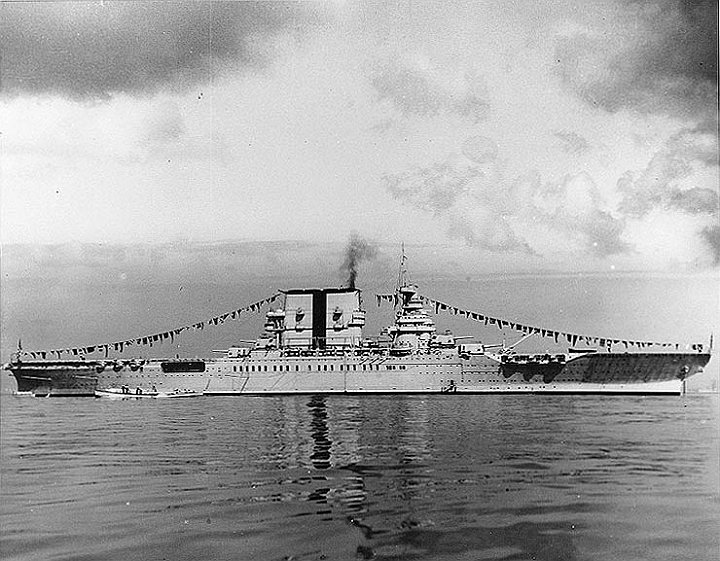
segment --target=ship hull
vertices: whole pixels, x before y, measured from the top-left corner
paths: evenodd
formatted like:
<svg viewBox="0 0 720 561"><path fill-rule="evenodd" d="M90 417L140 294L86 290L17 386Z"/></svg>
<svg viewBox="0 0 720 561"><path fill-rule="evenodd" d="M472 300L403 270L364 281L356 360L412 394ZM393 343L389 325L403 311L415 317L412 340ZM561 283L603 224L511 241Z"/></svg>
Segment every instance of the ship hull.
<svg viewBox="0 0 720 561"><path fill-rule="evenodd" d="M290 356L269 352L243 358L200 361L148 361L139 367L116 362L114 368L90 361L13 363L8 367L17 380L19 392L31 392L37 396L94 396L97 390L123 386L147 390L154 386L160 391L172 391L177 388L213 395L353 394L461 393L627 394L651 395L660 394L681 394L684 390L684 380L702 370L711 357L707 353L594 353L573 358L562 364L509 365L496 356L484 355L461 358L452 353L396 357L385 355Z"/></svg>
<svg viewBox="0 0 720 561"><path fill-rule="evenodd" d="M12 363L6 367L15 378L17 383L17 393L21 395L33 395L37 397L85 397L94 395L97 384L97 372L98 362L92 361L76 360L78 361L39 361Z"/></svg>

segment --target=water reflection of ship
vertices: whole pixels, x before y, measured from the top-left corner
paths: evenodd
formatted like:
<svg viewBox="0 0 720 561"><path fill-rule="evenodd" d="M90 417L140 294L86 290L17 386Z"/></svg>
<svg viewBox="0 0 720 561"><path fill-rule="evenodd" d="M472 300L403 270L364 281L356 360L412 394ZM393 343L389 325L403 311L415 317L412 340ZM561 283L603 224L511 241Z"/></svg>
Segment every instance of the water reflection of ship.
<svg viewBox="0 0 720 561"><path fill-rule="evenodd" d="M433 451L438 444L434 439L432 414L428 400L419 396L368 401L357 397L315 395L308 398L281 398L271 401L258 401L256 405L262 407L270 406L270 423L264 428L275 443L265 455L277 469L306 469L305 475L292 480L291 484L309 485L300 494L313 508L314 514L322 519L344 519L352 526L358 529L361 549L372 546L372 540L401 528L413 528L423 524L423 512L433 498L437 481L431 470ZM377 524L376 515L394 502L399 518L396 525Z"/></svg>
<svg viewBox="0 0 720 561"><path fill-rule="evenodd" d="M454 504L463 505L469 499L456 490L458 478L474 476L451 472L453 457L477 446L488 449L481 457L487 461L478 471L505 481L508 476L502 472L502 465L529 461L525 453L507 454L494 449L497 437L516 438L507 449L527 450L532 433L499 430L510 425L518 427L517 419L523 416L524 406L522 400L485 399L481 411L473 401L448 395L446 408L437 409L437 403L420 396L404 396L371 400L355 397L317 395L309 397L286 397L273 400L276 417L269 419L277 438L277 467L288 466L302 472L297 478L284 482L305 505L303 515L311 515L318 521L344 521L356 534L356 559L378 558L401 547L432 550L435 545L426 543L448 534L468 547L482 548L498 542L497 533L517 542L521 548L556 547L560 538L546 537L532 526L515 525L510 529L479 526L471 528L481 539L461 528L446 532L436 526L441 513L436 504L439 493L457 493ZM565 400L549 400L550 418L545 421L554 429L568 429L567 417L578 418L566 411L568 405ZM446 410L466 422L456 422L452 430L441 430L448 426ZM449 458L448 472L436 462L437 458ZM518 526L528 530L526 544ZM553 431L560 440L564 430ZM477 427L484 424L486 428L478 435ZM485 493L483 485L474 488L480 493ZM260 406L270 402L258 400Z"/></svg>
<svg viewBox="0 0 720 561"><path fill-rule="evenodd" d="M435 500L438 478L432 467L436 446L430 402L426 398L418 396L406 396L400 399L388 398L375 402L370 410L368 401L361 401L362 430L358 431L359 443L358 462L344 466L346 470L351 471L361 482L368 482L365 509L347 517L348 521L359 530L365 541L358 549L358 553L362 558L376 546L374 540L392 533L429 524L426 512ZM397 514L397 521L389 526L385 522L378 525L377 516L381 512ZM376 458L372 463L367 463L367 458Z"/></svg>
<svg viewBox="0 0 720 561"><path fill-rule="evenodd" d="M403 454L401 462L405 464L412 463L422 465L432 456L432 447L430 442L429 425L430 421L428 411L427 400L423 398L415 398L402 401L403 408L399 408L397 421L399 449Z"/></svg>
<svg viewBox="0 0 720 561"><path fill-rule="evenodd" d="M357 459L357 437L359 425L356 414L351 419L345 416L348 411L357 412L357 404L345 403L356 399L344 400L339 410L343 412L338 419L333 419L328 407L327 396L316 395L311 397L307 405L310 412L310 434L313 444L310 460L314 469L329 472L325 476L316 478L322 481L322 485L316 488L308 495L307 500L324 506L317 514L338 514L350 518L365 511L367 496L364 478L355 473L344 471L343 463ZM338 426L333 440L330 435L329 421L336 421Z"/></svg>
<svg viewBox="0 0 720 561"><path fill-rule="evenodd" d="M310 425L313 442L313 451L310 457L313 466L317 469L327 469L331 467L330 459L332 443L329 439L329 432L327 422L327 412L326 397L321 395L316 395L311 397L307 405L311 412L311 420Z"/></svg>

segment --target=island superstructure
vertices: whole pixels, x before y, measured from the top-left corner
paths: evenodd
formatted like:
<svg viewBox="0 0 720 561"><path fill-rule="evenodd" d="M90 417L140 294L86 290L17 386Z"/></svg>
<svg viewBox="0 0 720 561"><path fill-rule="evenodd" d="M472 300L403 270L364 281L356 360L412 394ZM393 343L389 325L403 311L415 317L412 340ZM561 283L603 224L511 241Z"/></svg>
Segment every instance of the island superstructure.
<svg viewBox="0 0 720 561"><path fill-rule="evenodd" d="M42 396L94 395L95 391L126 387L132 392L175 391L201 392L207 395L338 394L465 393L516 393L681 394L686 379L702 370L711 357L708 352L621 352L593 351L524 355L507 348L470 342L447 331L439 334L432 317L428 313L416 286L401 276L396 290L397 306L394 323L373 339L363 336L365 320L361 291L353 287L294 289L283 292L282 305L267 311L263 332L253 345L230 347L220 358L184 359L21 360L19 356L6 366L17 380L18 391Z"/></svg>

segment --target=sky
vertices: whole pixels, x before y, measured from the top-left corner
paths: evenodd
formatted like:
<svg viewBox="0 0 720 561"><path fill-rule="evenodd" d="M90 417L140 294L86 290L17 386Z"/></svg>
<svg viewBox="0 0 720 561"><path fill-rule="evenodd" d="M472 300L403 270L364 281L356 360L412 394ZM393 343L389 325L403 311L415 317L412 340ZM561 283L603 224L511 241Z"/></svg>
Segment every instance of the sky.
<svg viewBox="0 0 720 561"><path fill-rule="evenodd" d="M535 1L259 3L179 2L0 3L0 239L3 243L59 244L202 243L229 240L301 240L326 243L346 240L352 232L380 243L436 244L470 258L501 261L511 267L612 270L711 271L720 267L717 106L717 3L710 1Z"/></svg>

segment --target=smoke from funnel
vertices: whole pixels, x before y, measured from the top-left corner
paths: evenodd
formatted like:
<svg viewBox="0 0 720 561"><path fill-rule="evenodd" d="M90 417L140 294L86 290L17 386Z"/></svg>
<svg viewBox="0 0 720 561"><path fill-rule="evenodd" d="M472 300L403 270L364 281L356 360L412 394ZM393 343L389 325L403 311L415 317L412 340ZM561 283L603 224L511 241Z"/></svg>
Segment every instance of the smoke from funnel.
<svg viewBox="0 0 720 561"><path fill-rule="evenodd" d="M373 259L377 253L377 249L372 245L361 237L356 233L352 233L350 240L346 248L345 255L345 259L341 268L342 275L347 275L347 279L346 283L349 288L355 289L355 284L358 272L358 267L361 262Z"/></svg>

